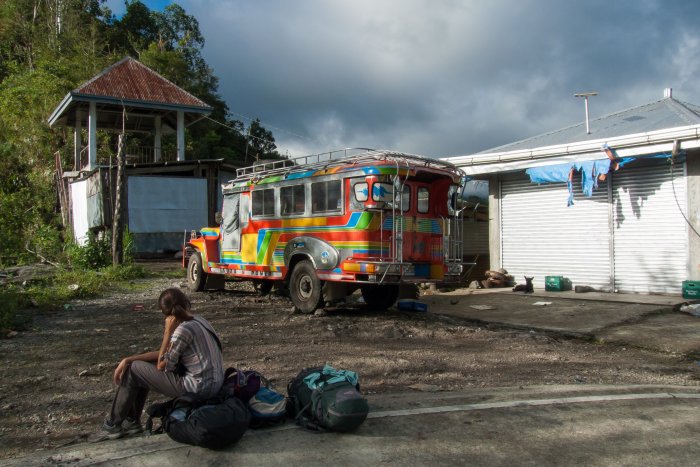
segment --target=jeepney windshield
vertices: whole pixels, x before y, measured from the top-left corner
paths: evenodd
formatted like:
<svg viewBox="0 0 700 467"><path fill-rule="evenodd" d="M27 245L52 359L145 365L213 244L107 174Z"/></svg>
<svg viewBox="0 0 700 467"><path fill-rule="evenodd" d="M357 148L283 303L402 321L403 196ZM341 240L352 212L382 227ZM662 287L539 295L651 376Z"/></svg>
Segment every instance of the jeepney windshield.
<svg viewBox="0 0 700 467"><path fill-rule="evenodd" d="M373 201L381 202L385 202L388 208L393 208L392 204L394 201L394 185L390 183L377 182L372 185L372 197ZM405 212L410 209L410 187L404 183L400 199L397 199L397 208L401 208Z"/></svg>

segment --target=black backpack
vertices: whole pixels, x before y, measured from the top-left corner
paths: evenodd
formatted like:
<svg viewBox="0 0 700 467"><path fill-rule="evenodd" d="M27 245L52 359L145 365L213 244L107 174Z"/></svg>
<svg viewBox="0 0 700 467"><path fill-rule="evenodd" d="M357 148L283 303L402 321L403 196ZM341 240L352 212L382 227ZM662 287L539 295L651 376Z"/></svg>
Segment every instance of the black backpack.
<svg viewBox="0 0 700 467"><path fill-rule="evenodd" d="M337 370L328 365L321 367L308 368L301 371L288 385L287 413L302 426L308 429L320 431L334 431L345 432L354 430L362 424L368 415L369 407L368 400L361 395L356 373L344 370Z"/></svg>
<svg viewBox="0 0 700 467"><path fill-rule="evenodd" d="M246 406L238 399L234 397L224 399L216 398L206 400L198 399L190 394L186 394L164 403L154 403L147 409L148 419L146 425L147 431L151 433L167 433L170 438L178 442L214 449L222 449L235 443L242 437L248 426L250 419L250 415ZM153 418L161 418L161 425L157 430L153 430Z"/></svg>

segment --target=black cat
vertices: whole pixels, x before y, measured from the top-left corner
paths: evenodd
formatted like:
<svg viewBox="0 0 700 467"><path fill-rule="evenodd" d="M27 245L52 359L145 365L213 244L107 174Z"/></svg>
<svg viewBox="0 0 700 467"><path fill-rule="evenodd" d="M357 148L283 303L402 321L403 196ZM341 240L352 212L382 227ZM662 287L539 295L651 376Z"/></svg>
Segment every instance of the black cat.
<svg viewBox="0 0 700 467"><path fill-rule="evenodd" d="M524 276L526 283L524 284L519 284L515 286L512 290L513 291L521 291L527 294L528 293L532 293L534 292L533 281L534 277L535 276L531 277Z"/></svg>

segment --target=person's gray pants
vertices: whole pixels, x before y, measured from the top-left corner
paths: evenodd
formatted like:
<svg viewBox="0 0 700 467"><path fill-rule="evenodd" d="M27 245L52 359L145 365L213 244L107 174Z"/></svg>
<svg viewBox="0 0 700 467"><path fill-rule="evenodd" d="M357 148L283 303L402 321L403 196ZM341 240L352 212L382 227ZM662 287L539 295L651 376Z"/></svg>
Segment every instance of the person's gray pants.
<svg viewBox="0 0 700 467"><path fill-rule="evenodd" d="M170 372L161 371L152 363L141 361L134 361L124 374L121 383L118 387L111 410L110 417L111 422L118 425L128 418L135 421L139 421L150 389L171 398L175 398L186 393L182 377Z"/></svg>

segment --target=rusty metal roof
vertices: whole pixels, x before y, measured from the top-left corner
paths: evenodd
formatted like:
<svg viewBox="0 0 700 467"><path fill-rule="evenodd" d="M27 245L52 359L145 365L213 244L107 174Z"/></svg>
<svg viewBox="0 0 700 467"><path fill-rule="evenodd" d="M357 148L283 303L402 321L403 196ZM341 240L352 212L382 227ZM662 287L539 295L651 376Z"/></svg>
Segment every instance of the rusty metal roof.
<svg viewBox="0 0 700 467"><path fill-rule="evenodd" d="M136 60L131 57L127 57L111 66L72 92L74 94L109 97L131 101L140 101L181 106L210 108L206 103L187 92Z"/></svg>
<svg viewBox="0 0 700 467"><path fill-rule="evenodd" d="M121 128L123 123L120 115L124 109L130 116L126 125L132 130L149 131L153 126L153 117L160 115L166 128L174 128L176 112L184 111L186 126L211 113L212 108L204 102L176 85L133 58L126 57L103 71L79 87L68 93L49 118L49 125L75 126L79 118L85 124L88 105L93 102L97 105L98 117L98 128Z"/></svg>

